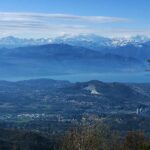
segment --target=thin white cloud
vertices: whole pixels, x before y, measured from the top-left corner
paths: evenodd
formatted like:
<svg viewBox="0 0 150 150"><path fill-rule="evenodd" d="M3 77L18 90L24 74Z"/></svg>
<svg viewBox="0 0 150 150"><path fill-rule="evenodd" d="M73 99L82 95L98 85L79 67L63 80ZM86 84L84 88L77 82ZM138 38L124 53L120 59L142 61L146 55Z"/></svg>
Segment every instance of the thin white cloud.
<svg viewBox="0 0 150 150"><path fill-rule="evenodd" d="M103 29L103 31L99 30L100 31L94 31L97 32L99 34L101 34L105 36L114 37L130 37L140 35L146 35L144 36L150 37L150 29L140 28L108 28L110 29L106 28L108 29Z"/></svg>
<svg viewBox="0 0 150 150"><path fill-rule="evenodd" d="M34 37L38 38L41 37L58 36L64 34L90 34L92 33L107 36L126 36L139 34L143 34L150 35L150 30L148 29L136 29L117 28L113 28L114 23L115 24L120 25L121 22L123 24L131 22L128 19L124 18L115 17L103 16L82 16L66 14L55 14L33 13L16 13L4 12L0 12L0 36L10 36L8 35L27 37ZM109 26L110 28L107 27Z"/></svg>
<svg viewBox="0 0 150 150"><path fill-rule="evenodd" d="M34 22L35 21L49 21L53 19L57 20L74 21L82 21L101 23L105 23L120 22L124 22L128 21L128 19L116 17L112 17L98 16L82 16L66 14L52 14L36 13L14 13L0 12L0 21L30 21Z"/></svg>

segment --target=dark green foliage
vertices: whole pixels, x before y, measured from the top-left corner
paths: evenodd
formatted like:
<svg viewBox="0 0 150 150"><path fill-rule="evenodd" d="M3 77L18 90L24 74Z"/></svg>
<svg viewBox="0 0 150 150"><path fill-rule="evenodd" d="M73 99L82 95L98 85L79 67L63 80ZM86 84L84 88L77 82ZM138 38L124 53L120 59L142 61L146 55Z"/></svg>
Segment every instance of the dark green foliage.
<svg viewBox="0 0 150 150"><path fill-rule="evenodd" d="M52 136L48 135L50 136L43 135L42 133L38 133L23 131L16 130L0 129L0 139L3 139L1 140L0 141L0 150L57 150L59 145L59 141L58 137Z"/></svg>
<svg viewBox="0 0 150 150"><path fill-rule="evenodd" d="M81 125L83 126L73 128L68 132L64 135L58 134L54 135L50 135L41 133L30 132L11 129L0 129L0 150L150 150L150 143L149 139L145 138L145 136L143 132L136 131L128 132L126 136L124 137L117 132L113 131L107 126L101 123L94 125Z"/></svg>
<svg viewBox="0 0 150 150"><path fill-rule="evenodd" d="M141 146L141 150L150 150L150 142L146 142Z"/></svg>

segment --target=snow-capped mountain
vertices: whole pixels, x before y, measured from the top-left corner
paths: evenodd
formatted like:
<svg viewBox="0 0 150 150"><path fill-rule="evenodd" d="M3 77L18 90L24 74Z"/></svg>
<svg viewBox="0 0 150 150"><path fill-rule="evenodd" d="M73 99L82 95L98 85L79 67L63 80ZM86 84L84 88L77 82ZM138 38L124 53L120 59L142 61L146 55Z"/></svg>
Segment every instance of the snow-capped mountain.
<svg viewBox="0 0 150 150"><path fill-rule="evenodd" d="M139 47L141 47L143 43L150 41L150 38L149 38L145 36L138 36L127 38L109 38L96 35L92 34L84 34L80 35L75 35L77 36L69 35L64 35L59 37L53 38L44 38L36 39L30 38L32 39L23 38L25 39L19 38L17 38L12 36L0 38L0 47L11 48L28 46L35 45L41 45L54 43L58 44L62 43L64 44L68 44L73 46L77 46L89 48L96 50L97 50L102 47L120 47L128 45L133 45Z"/></svg>
<svg viewBox="0 0 150 150"><path fill-rule="evenodd" d="M60 43L64 43L79 46L77 45L82 46L87 46L85 47L91 46L98 47L102 46L107 47L115 47L128 45L132 45L139 46L144 43L150 41L150 38L149 38L145 36L138 36L140 35L136 36L127 38L109 38L95 35L91 34L87 35L82 35L72 36L66 35L59 37L57 37L57 38L53 40L53 42Z"/></svg>
<svg viewBox="0 0 150 150"><path fill-rule="evenodd" d="M132 37L126 38L113 38L112 41L112 45L117 47L118 46L122 46L131 45L139 47L143 45L142 44L146 43L146 42L150 41L150 38L149 38L145 36L138 36L140 35Z"/></svg>
<svg viewBox="0 0 150 150"><path fill-rule="evenodd" d="M137 59L141 61L146 65L147 65L147 59L149 59L150 57L150 38L149 38L145 36L137 36L126 38L128 37L120 38L108 38L95 35L91 34L92 35L85 35L71 36L67 35L60 37L58 37L52 40L53 43L57 43L58 44L63 43L68 44L74 46L82 47L90 49L96 51L100 52L107 55L111 54L116 55L123 57L129 57Z"/></svg>
<svg viewBox="0 0 150 150"><path fill-rule="evenodd" d="M12 48L21 47L35 45L42 45L50 43L52 41L49 39L40 38L42 39L36 39L30 38L32 39L26 39L18 38L11 36L6 37L0 38L0 48L4 47L5 48Z"/></svg>
<svg viewBox="0 0 150 150"><path fill-rule="evenodd" d="M58 42L74 44L89 43L94 43L92 44L96 43L102 46L108 46L110 45L112 40L109 38L104 37L95 35L93 34L87 34L89 35L84 34L82 35L78 35L74 36L66 35L59 37L55 38L53 42Z"/></svg>
<svg viewBox="0 0 150 150"><path fill-rule="evenodd" d="M89 35L78 35L74 36L66 35L53 39L53 42L58 44L63 43L68 44L73 46L77 46L84 47L95 50L97 50L101 47L108 47L112 46L112 39L104 37L91 34L87 34Z"/></svg>
<svg viewBox="0 0 150 150"><path fill-rule="evenodd" d="M148 45L145 44L147 40L138 38L128 39L129 40L121 39L115 39L105 38L94 35L82 35L78 36L67 36L59 37L52 39L21 39L13 37L0 38L0 46L5 48L0 48L0 66L1 70L0 71L4 76L11 74L10 71L18 73L13 75L15 76L18 74L25 76L30 74L37 75L58 74L62 73L66 74L75 73L116 72L125 72L127 71L132 72L139 71L147 69L147 61L150 57L150 44ZM141 44L144 46L140 47L134 46L135 42L137 46L137 44ZM114 45L114 40L116 42ZM91 93L96 93L95 91Z"/></svg>

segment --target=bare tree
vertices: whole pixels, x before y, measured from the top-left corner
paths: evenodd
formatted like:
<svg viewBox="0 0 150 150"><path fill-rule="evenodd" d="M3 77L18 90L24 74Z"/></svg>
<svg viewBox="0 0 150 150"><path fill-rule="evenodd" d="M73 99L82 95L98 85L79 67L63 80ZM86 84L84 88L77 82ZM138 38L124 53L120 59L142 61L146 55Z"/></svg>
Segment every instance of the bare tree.
<svg viewBox="0 0 150 150"><path fill-rule="evenodd" d="M125 140L124 145L124 149L127 150L141 150L144 143L144 133L142 132L129 132L126 137Z"/></svg>
<svg viewBox="0 0 150 150"><path fill-rule="evenodd" d="M65 137L62 148L62 150L115 150L120 149L119 146L118 139L116 135L113 133L109 131L111 130L107 127L103 125L97 125L95 126L83 126L79 128L72 129Z"/></svg>

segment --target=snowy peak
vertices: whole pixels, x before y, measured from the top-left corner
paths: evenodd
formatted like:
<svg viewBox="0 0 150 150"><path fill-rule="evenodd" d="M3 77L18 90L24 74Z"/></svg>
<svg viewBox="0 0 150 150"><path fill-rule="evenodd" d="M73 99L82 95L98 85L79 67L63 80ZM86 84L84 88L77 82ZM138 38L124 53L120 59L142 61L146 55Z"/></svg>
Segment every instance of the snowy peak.
<svg viewBox="0 0 150 150"><path fill-rule="evenodd" d="M150 41L150 38L149 38L145 36L138 36L140 35L128 38L113 38L112 41L112 45L118 47L116 46L120 46L133 45L139 47L143 44L149 41Z"/></svg>
<svg viewBox="0 0 150 150"><path fill-rule="evenodd" d="M71 45L76 46L80 46L88 48L97 49L98 49L101 47L120 47L128 45L133 45L138 47L142 46L142 44L150 41L150 38L149 38L145 36L138 36L127 38L109 38L96 35L92 34L83 34L79 35L64 35L59 37L53 38L45 38L35 39L31 38L31 39L22 38L18 38L11 36L0 38L0 47L12 48L17 47L21 47L35 45L42 45L46 44L55 43L59 44L62 43Z"/></svg>
<svg viewBox="0 0 150 150"><path fill-rule="evenodd" d="M137 47L143 46L142 45L142 44L147 42L150 41L150 38L149 38L145 36L140 36L140 35L132 37L126 38L128 37L120 38L109 38L96 35L92 34L85 34L81 35L75 35L77 36L66 35L59 37L58 37L54 39L53 40L54 43L64 43L69 44L75 46L82 46L88 48L94 48L96 49L102 47L120 47L128 45L133 45Z"/></svg>
<svg viewBox="0 0 150 150"><path fill-rule="evenodd" d="M49 39L43 39L45 38L38 39L34 39L30 38L32 39L19 38L11 36L6 37L0 38L0 47L11 48L21 47L35 45L42 45L51 43L51 40Z"/></svg>
<svg viewBox="0 0 150 150"><path fill-rule="evenodd" d="M74 36L66 35L59 37L56 38L52 41L55 43L63 43L70 44L76 46L85 46L86 48L86 44L88 46L94 45L93 46L95 45L100 46L111 46L111 39L109 38L104 37L95 35L93 34L81 34L83 35L78 35Z"/></svg>

